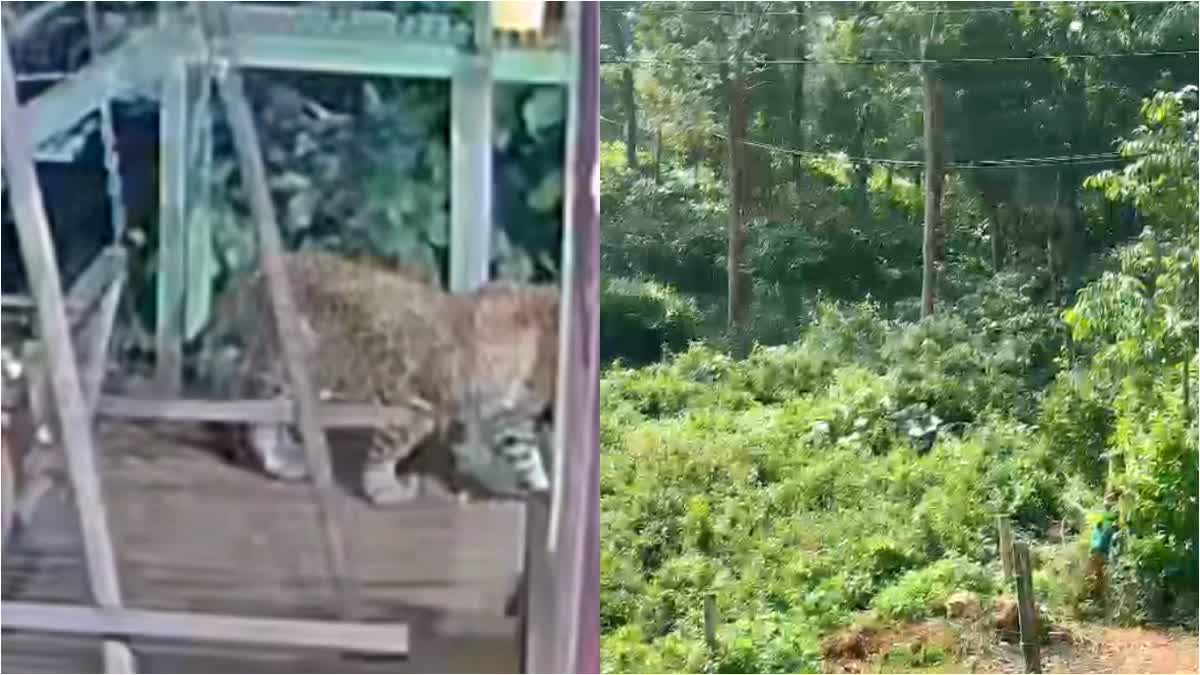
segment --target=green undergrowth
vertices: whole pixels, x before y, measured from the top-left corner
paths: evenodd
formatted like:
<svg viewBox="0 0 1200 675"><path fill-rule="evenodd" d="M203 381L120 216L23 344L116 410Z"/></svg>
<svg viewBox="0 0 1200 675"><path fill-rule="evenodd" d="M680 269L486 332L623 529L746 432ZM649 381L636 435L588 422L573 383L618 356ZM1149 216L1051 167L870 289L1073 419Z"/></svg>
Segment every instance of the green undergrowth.
<svg viewBox="0 0 1200 675"><path fill-rule="evenodd" d="M1083 612L1081 579L1089 517L1099 506L1104 486L1092 468L1109 446L1136 438L1160 448L1180 441L1160 424L1143 424L1137 415L1097 414L1092 399L1098 393L1059 378L1047 387L1043 354L1054 352L1052 331L1034 340L1000 330L979 330L964 318L947 317L916 324L891 322L870 305L822 308L816 320L793 345L757 349L740 362L701 343L644 368L609 367L601 382L602 501L601 608L603 669L607 672L813 672L821 667L821 641L866 612L890 623L916 622L942 614L947 597L958 591L975 591L985 602L1004 591L996 559L995 516L1008 513L1019 537L1035 542L1038 595L1056 616ZM1133 544L1164 555L1164 561L1128 556L1121 564L1137 570L1142 596L1190 553L1146 530ZM704 640L704 596L713 595L718 617L715 648ZM1161 416L1181 406L1167 383L1142 392L1164 404ZM1053 543L1050 526L1062 519L1072 534Z"/></svg>

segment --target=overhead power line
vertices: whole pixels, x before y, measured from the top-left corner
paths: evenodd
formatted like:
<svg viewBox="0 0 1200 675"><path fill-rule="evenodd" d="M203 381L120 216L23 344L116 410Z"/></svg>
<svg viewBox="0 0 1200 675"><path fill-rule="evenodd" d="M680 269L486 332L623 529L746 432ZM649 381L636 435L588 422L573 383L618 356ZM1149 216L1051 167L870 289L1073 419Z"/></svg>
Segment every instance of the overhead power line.
<svg viewBox="0 0 1200 675"><path fill-rule="evenodd" d="M1021 168L1106 163L1111 163L1124 158L1119 152L1104 152L1106 153L1074 154L1049 156L970 160L946 163L946 168L959 170L968 169ZM746 146L761 149L773 153L804 157L812 159L826 159L837 157L851 162L903 167L924 167L924 161L874 157L856 157L827 152L798 150L775 145L742 139L741 143ZM728 142L728 136L717 132L711 132L713 136Z"/></svg>
<svg viewBox="0 0 1200 675"><path fill-rule="evenodd" d="M940 59L906 58L826 59L747 59L745 64L757 67L773 66L824 65L847 65L856 66L967 63L991 63L1070 59L1108 59L1138 57L1174 57L1200 54L1200 49L1185 50L1089 53L1036 54L992 57L953 57ZM717 59L624 58L601 59L601 64L664 65L722 65L729 61Z"/></svg>
<svg viewBox="0 0 1200 675"><path fill-rule="evenodd" d="M1126 157L1117 152L1098 153L969 160L947 163L947 168L952 169L1027 168L1036 167L1107 163L1115 162ZM772 153L816 159L840 158L850 162L902 167L922 167L925 163L921 160L910 160L867 156L857 157L829 151L808 151L788 148L776 145L743 139L741 143L746 146L764 150ZM601 116L601 121L623 128L622 122ZM728 143L728 136L718 132L709 132L714 137Z"/></svg>

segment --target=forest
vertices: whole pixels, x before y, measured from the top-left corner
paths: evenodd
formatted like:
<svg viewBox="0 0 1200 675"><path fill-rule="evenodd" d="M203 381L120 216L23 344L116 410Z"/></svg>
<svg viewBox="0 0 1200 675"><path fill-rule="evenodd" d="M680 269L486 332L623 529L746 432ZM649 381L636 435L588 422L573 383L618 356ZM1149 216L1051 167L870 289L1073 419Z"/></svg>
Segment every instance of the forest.
<svg viewBox="0 0 1200 675"><path fill-rule="evenodd" d="M601 20L602 100L601 528L602 666L605 672L1021 672L1021 652L1009 621L1015 592L998 555L998 518L1030 549L1044 672L1196 672L1198 513L1197 2L1107 2L607 2Z"/></svg>

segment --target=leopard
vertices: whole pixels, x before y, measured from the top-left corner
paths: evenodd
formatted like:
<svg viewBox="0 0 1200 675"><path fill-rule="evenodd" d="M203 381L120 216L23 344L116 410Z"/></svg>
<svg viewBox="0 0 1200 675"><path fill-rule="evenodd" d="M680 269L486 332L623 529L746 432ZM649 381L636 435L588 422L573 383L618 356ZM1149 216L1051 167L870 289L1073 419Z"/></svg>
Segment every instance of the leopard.
<svg viewBox="0 0 1200 675"><path fill-rule="evenodd" d="M385 423L371 429L360 477L362 495L376 507L413 501L421 492L421 474L400 469L419 448L438 447L449 454L454 471L495 493L547 494L550 488L549 453L558 366L559 292L554 285L496 280L464 293L449 293L423 268L387 266L326 251L304 250L284 254L282 260L299 319L300 340L309 374L322 399L405 407L415 411L408 423ZM259 269L222 297L216 313L225 318L223 334L240 334L240 359L223 392L233 398L290 398L291 392L264 274ZM278 480L297 481L310 475L302 441L294 424L250 423L232 429L237 455Z"/></svg>

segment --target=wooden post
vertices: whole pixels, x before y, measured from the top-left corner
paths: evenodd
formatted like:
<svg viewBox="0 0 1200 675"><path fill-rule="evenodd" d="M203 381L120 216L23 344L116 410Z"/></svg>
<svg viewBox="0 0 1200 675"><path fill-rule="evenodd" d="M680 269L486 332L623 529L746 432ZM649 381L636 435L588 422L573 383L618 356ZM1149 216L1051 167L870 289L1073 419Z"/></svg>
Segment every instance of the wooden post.
<svg viewBox="0 0 1200 675"><path fill-rule="evenodd" d="M1021 646L1027 673L1041 673L1040 651L1036 602L1033 594L1032 569L1029 547L1024 541L1013 544L1013 552L1017 584L1018 606Z"/></svg>
<svg viewBox="0 0 1200 675"><path fill-rule="evenodd" d="M29 132L24 128L25 114L18 102L15 79L6 37L3 42L0 46L0 97L6 114L0 116L4 170L7 175L22 257L38 310L38 318L49 358L50 380L60 423L70 479L79 515L89 582L95 601L104 609L121 608L121 594L106 507L100 483L92 434L91 411L85 399L76 363L53 243L32 159ZM134 672L133 656L126 643L106 639L103 647L106 672Z"/></svg>
<svg viewBox="0 0 1200 675"><path fill-rule="evenodd" d="M182 385L183 313L185 305L186 239L186 194L188 167L187 136L188 123L187 65L183 57L175 57L166 64L160 120L160 191L155 348L156 361L155 378L159 394L178 395Z"/></svg>
<svg viewBox="0 0 1200 675"><path fill-rule="evenodd" d="M921 318L925 318L934 314L940 262L941 203L944 179L943 152L943 86L931 66L926 66L924 77L924 97L925 193L924 202L923 263Z"/></svg>
<svg viewBox="0 0 1200 675"><path fill-rule="evenodd" d="M715 601L715 597L711 592L704 595L704 633L706 643L709 649L715 651L718 646L716 635L716 631L719 620Z"/></svg>
<svg viewBox="0 0 1200 675"><path fill-rule="evenodd" d="M117 311L125 285L126 255L124 249L115 245L104 250L100 255L113 266L112 276L98 304L79 327L76 332L80 349L80 363L84 370L83 381L85 400L89 410L94 415L107 371L109 348Z"/></svg>
<svg viewBox="0 0 1200 675"><path fill-rule="evenodd" d="M1007 582L1011 582L1013 575L1013 543L1011 526L1007 516L1001 515L996 517L998 533L998 546L1004 577Z"/></svg>
<svg viewBox="0 0 1200 675"><path fill-rule="evenodd" d="M451 214L450 259L450 290L457 292L471 290L487 280L490 249L492 210L492 131L493 121L491 25L490 3L476 3L476 38L477 53L465 59L462 67L451 77L451 184L450 207Z"/></svg>
<svg viewBox="0 0 1200 675"><path fill-rule="evenodd" d="M106 610L56 603L5 602L4 628L71 635L127 635L152 639L192 642L261 646L279 646L294 649L325 649L403 655L409 652L410 641L409 626L405 623L354 623L305 619L253 617L205 613L132 609Z"/></svg>
<svg viewBox="0 0 1200 675"><path fill-rule="evenodd" d="M555 475L552 496L550 546L558 584L557 618L562 653L553 672L599 672L599 435L599 163L599 11L597 3L575 2L568 4L574 74L569 88L564 233L564 268L560 331L558 397L556 404Z"/></svg>
<svg viewBox="0 0 1200 675"><path fill-rule="evenodd" d="M228 115L244 183L249 195L259 238L260 262L268 284L273 315L296 405L298 425L307 457L310 472L319 498L323 532L332 573L339 592L344 619L358 618L361 609L342 525L345 520L342 498L334 482L329 451L321 421L316 392L307 369L307 359L301 342L301 327L283 261L283 243L267 183L267 177L251 110L244 94L244 86L237 62L228 22L228 7L223 4L218 9L205 8L215 34L224 39L224 55L230 58L230 66L218 82L218 89Z"/></svg>

